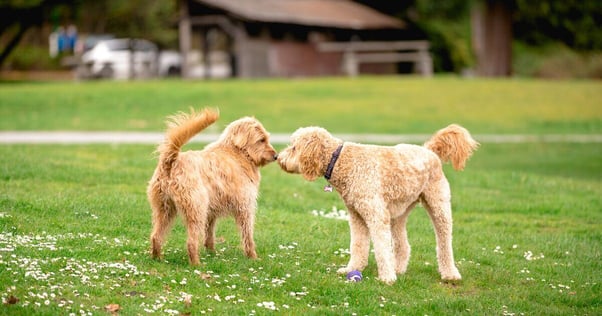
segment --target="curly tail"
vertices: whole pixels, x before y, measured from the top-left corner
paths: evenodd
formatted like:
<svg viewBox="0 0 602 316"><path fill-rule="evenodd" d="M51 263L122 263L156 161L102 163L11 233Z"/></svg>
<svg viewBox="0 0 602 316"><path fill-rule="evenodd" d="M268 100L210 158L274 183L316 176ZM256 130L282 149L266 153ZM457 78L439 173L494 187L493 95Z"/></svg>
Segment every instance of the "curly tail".
<svg viewBox="0 0 602 316"><path fill-rule="evenodd" d="M443 162L451 161L452 165L455 170L463 170L468 159L478 147L479 143L473 139L468 130L459 125L452 124L436 132L432 138L423 145L438 155Z"/></svg>
<svg viewBox="0 0 602 316"><path fill-rule="evenodd" d="M185 144L195 135L206 128L213 123L219 118L219 114L216 110L210 109L204 109L198 113L193 108L189 113L179 112L178 114L168 117L166 137L164 141L157 149L159 156L159 164L164 172L169 173L173 164L178 157L181 147Z"/></svg>

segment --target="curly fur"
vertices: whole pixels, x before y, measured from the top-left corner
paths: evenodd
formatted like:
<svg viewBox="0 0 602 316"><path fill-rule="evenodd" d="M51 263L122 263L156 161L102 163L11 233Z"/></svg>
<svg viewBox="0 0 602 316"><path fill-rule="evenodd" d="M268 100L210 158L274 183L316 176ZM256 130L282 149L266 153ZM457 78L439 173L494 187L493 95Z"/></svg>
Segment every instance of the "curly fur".
<svg viewBox="0 0 602 316"><path fill-rule="evenodd" d="M269 135L259 121L250 117L241 118L228 125L217 141L208 145L201 151L191 151L181 152L181 147L196 134L206 128L218 119L219 115L216 110L206 109L200 112L180 113L169 118L165 141L158 146L159 161L147 189L148 199L153 212L153 229L150 237L151 245L151 257L156 258L161 257L161 248L178 212L184 218L187 230L187 248L190 264L199 265L199 240L204 241L205 248L213 250L215 242L215 226L217 218L230 215L234 217L241 234L242 244L246 255L251 258L257 257L253 235L257 195L260 181L259 167L276 160L276 152L269 142Z"/></svg>
<svg viewBox="0 0 602 316"><path fill-rule="evenodd" d="M407 239L406 223L409 213L418 202L422 203L431 218L435 230L439 271L443 280L460 280L461 276L454 262L452 243L452 220L450 187L442 168L442 161L451 161L455 169L461 170L478 145L466 129L458 125L451 125L439 131L423 146L400 144L392 147L360 144L345 142L329 181L345 202L350 214L351 252L349 263L338 273L347 273L353 270L363 270L368 264L370 239L374 245L379 279L390 284L396 281L396 274L405 273L410 258L410 246ZM295 131L291 137L291 144L279 154L278 161L282 169L290 173L300 174L311 182L324 174L334 151L343 142L321 127L304 127Z"/></svg>

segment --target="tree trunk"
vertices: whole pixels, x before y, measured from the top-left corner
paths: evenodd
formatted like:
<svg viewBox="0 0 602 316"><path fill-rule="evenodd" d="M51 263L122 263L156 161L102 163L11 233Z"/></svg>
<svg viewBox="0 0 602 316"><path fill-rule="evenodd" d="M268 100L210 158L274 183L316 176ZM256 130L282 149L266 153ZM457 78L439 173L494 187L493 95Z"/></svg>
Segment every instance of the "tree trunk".
<svg viewBox="0 0 602 316"><path fill-rule="evenodd" d="M472 28L472 37L473 47L477 61L476 71L478 76L493 77L497 77L510 76L512 72L512 12L513 8L512 1L500 0L485 0L480 2L473 7L471 16Z"/></svg>
<svg viewBox="0 0 602 316"><path fill-rule="evenodd" d="M25 33L29 27L30 26L26 26L21 23L21 24L18 25L18 29L19 28L17 32L12 38L6 46L0 53L0 65L1 65L6 61L10 54L13 50L19 43Z"/></svg>

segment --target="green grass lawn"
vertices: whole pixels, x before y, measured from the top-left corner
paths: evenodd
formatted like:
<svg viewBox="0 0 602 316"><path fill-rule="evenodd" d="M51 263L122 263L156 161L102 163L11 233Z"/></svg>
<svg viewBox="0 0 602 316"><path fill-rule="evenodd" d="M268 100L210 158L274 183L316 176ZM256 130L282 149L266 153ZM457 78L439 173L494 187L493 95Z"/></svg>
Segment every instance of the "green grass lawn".
<svg viewBox="0 0 602 316"><path fill-rule="evenodd" d="M391 287L376 281L376 265L372 255L361 283L348 283L334 271L348 261L349 229L346 221L313 215L346 208L336 194L323 192L324 179L311 183L281 171L274 163L263 168L255 237L260 260L249 260L243 255L234 222L227 218L218 224L216 253L201 252L201 267L188 266L183 225L178 221L167 241L164 261L151 260L148 252L151 216L144 190L156 164L152 145L0 145L0 298L0 315L29 315L106 314L105 305L118 304L122 315L154 314L225 315L307 314L314 315L601 315L602 185L602 146L598 144L544 143L518 144L484 144L469 162L464 173L445 168L453 193L455 258L464 280L457 283L442 283L437 272L434 234L426 212L418 207L410 217L408 226L412 255L407 273ZM464 124L475 133L601 133L600 85L594 82L466 81L448 78L429 80L390 78L362 78L358 80L326 79L301 81L153 82L147 83L25 84L0 86L0 129L162 130L164 116L190 106L216 105L222 98L220 127L239 115L256 114L272 132L289 132L301 125L323 125L336 132L430 133L452 121ZM462 105L464 100L471 111L450 108L448 104ZM444 90L451 96L446 99L434 92ZM326 106L340 98L345 105ZM201 148L201 144L189 144L187 148ZM564 103L575 104L564 110ZM548 94L532 95L536 91Z"/></svg>
<svg viewBox="0 0 602 316"><path fill-rule="evenodd" d="M243 115L254 115L265 123L267 129L273 132L290 132L300 126L321 125L335 132L390 133L431 133L452 122L460 123L476 133L602 133L602 86L601 82L585 81L562 82L523 80L467 80L455 78L437 78L432 80L410 77L376 77L355 79L339 78L335 79L187 82L171 81L121 83L109 82L89 82L73 84L0 84L0 130L163 130L164 117L189 107L218 107L223 116L216 126L223 127L226 123Z"/></svg>

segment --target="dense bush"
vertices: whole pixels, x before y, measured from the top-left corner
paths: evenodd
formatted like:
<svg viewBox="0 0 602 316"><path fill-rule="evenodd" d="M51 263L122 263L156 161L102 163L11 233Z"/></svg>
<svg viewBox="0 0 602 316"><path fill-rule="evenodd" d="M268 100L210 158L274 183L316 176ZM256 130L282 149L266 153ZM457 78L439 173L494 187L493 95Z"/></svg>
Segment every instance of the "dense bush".
<svg viewBox="0 0 602 316"><path fill-rule="evenodd" d="M532 46L516 41L514 44L514 49L513 53L514 57L513 67L515 75L529 77L554 78L558 79L577 78L591 78L602 79L602 53L596 52L580 52L572 49L561 43L551 43L541 46Z"/></svg>
<svg viewBox="0 0 602 316"><path fill-rule="evenodd" d="M551 0L543 1L509 0L513 11L513 35L514 39L513 62L513 70L516 75L552 78L601 78L602 68L602 31L598 22L602 20L602 1L577 1ZM425 32L430 40L434 59L435 70L439 72L457 72L473 66L475 61L472 52L470 11L478 0L470 1L460 0L446 1L424 0L416 0L412 10L416 13L405 18L413 19Z"/></svg>

